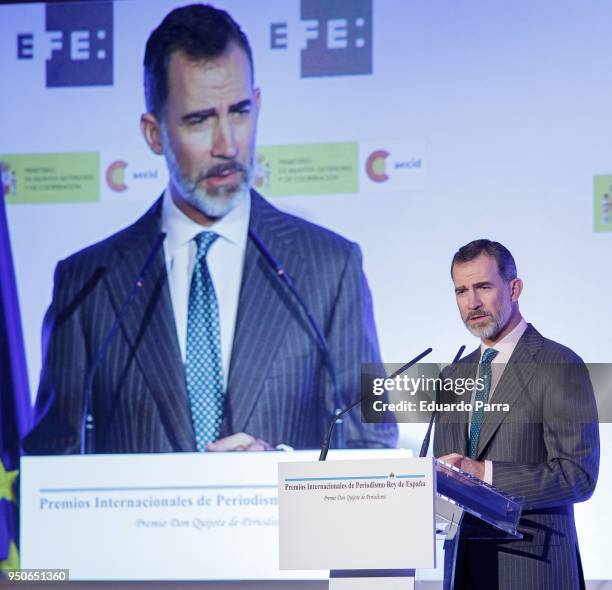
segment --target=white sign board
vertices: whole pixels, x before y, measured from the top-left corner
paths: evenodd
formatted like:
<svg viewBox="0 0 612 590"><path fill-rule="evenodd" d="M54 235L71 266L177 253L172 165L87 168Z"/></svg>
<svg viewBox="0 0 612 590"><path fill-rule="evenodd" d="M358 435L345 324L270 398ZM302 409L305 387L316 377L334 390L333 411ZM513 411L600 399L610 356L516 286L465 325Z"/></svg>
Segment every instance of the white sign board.
<svg viewBox="0 0 612 590"><path fill-rule="evenodd" d="M21 462L21 568L68 568L71 580L220 580L327 579L328 571L280 571L278 565L278 522L277 467L279 461L315 461L319 453L313 451L236 453L198 453L24 457ZM330 451L330 457L406 456L410 451L386 450Z"/></svg>
<svg viewBox="0 0 612 590"><path fill-rule="evenodd" d="M435 568L435 515L434 511L435 485L433 462L431 458L417 459L375 459L358 461L306 462L279 463L280 569L335 569L342 570L428 568Z"/></svg>

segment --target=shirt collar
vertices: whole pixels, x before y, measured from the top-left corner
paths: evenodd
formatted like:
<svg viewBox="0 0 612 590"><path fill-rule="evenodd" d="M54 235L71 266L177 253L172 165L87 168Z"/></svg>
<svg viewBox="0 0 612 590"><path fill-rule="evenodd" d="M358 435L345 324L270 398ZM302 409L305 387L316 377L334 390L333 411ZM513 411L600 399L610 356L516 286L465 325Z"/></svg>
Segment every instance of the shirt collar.
<svg viewBox="0 0 612 590"><path fill-rule="evenodd" d="M498 353L492 362L499 363L506 363L510 358L515 348L523 334L527 328L527 323L523 317L518 325L514 329L498 342L494 346L490 347L482 343L480 348L481 356L487 348L493 348L498 351Z"/></svg>
<svg viewBox="0 0 612 590"><path fill-rule="evenodd" d="M176 251L192 240L200 233L205 230L209 230L219 235L221 239L240 248L245 250L250 216L251 201L248 189L240 195L239 203L228 213L213 224L205 228L190 218L177 207L171 197L169 188L166 188L163 197L161 220L162 230L166 233L165 248L168 258L172 259Z"/></svg>

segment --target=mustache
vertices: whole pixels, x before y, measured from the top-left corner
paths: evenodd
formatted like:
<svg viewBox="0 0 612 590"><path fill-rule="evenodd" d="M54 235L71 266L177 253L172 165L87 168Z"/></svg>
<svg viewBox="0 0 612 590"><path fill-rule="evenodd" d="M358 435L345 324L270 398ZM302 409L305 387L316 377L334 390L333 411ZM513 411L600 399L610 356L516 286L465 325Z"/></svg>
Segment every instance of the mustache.
<svg viewBox="0 0 612 590"><path fill-rule="evenodd" d="M483 310L476 310L468 313L466 320L467 321L476 317L482 316L486 317L490 317L493 315L492 314Z"/></svg>
<svg viewBox="0 0 612 590"><path fill-rule="evenodd" d="M219 176L223 174L234 172L240 172L246 174L247 170L245 166L237 161L234 160L214 165L201 173L198 177L196 184L210 177Z"/></svg>

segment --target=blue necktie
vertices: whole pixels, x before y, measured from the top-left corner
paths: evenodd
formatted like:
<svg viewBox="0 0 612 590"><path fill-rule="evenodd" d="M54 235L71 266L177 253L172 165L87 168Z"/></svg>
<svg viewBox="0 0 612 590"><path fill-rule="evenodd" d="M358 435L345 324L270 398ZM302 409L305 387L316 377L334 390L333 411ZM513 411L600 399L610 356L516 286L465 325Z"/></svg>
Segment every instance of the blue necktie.
<svg viewBox="0 0 612 590"><path fill-rule="evenodd" d="M198 451L205 451L208 443L216 440L219 434L223 412L223 372L221 354L220 326L218 302L206 260L208 249L219 236L207 230L196 236L197 252L192 278L188 308L186 356L186 379L192 418Z"/></svg>
<svg viewBox="0 0 612 590"><path fill-rule="evenodd" d="M491 348L486 348L481 359L479 367L479 377L483 382L483 388L476 393L474 404L478 401L486 403L489 395L491 383L491 362L498 353L497 349ZM484 409L481 407L478 411L474 410L471 418L469 442L469 458L475 458L477 454L478 441L484 416Z"/></svg>

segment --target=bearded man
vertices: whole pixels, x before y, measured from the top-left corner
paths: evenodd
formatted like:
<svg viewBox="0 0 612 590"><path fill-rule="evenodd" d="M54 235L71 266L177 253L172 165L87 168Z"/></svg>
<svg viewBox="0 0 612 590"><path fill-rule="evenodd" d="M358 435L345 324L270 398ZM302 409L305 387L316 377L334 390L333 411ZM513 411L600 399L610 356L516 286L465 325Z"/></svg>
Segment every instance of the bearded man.
<svg viewBox="0 0 612 590"><path fill-rule="evenodd" d="M36 410L36 426L23 445L29 453L77 453L82 445L83 419L95 424L93 448L96 452L146 452L264 450L283 445L299 448L318 448L335 408L351 404L360 394L360 363L380 361L370 293L362 270L359 246L329 231L277 210L250 188L261 94L255 85L251 45L241 28L226 11L199 4L173 9L149 37L144 58L146 113L141 116L141 130L151 151L165 158L169 174L168 187L147 213L133 225L57 264L52 304L45 319L43 365ZM343 423L347 447L393 447L397 436L395 424L363 425L356 411ZM277 276L275 259L280 262L328 343L328 354L295 293ZM148 272L133 301L124 309L136 277L148 258ZM165 239L162 248L153 248L163 232Z"/></svg>
<svg viewBox="0 0 612 590"><path fill-rule="evenodd" d="M572 504L588 499L595 489L599 463L599 435L594 394L587 368L579 357L569 349L544 337L519 312L519 300L523 287L512 254L501 243L480 239L461 247L452 258L451 272L457 304L463 321L470 332L481 340L480 348L445 370L445 378L478 377L483 385L472 392L472 411L457 413L447 412L438 416L434 442L435 455L521 500L524 507L519 529L524 538L517 540L473 540L489 536L469 514L464 517L456 559L454 589L547 590L584 588L584 584ZM441 392L441 401L451 403L459 401L455 394ZM452 557L445 556L447 585L452 574ZM486 411L486 404L496 410Z"/></svg>

